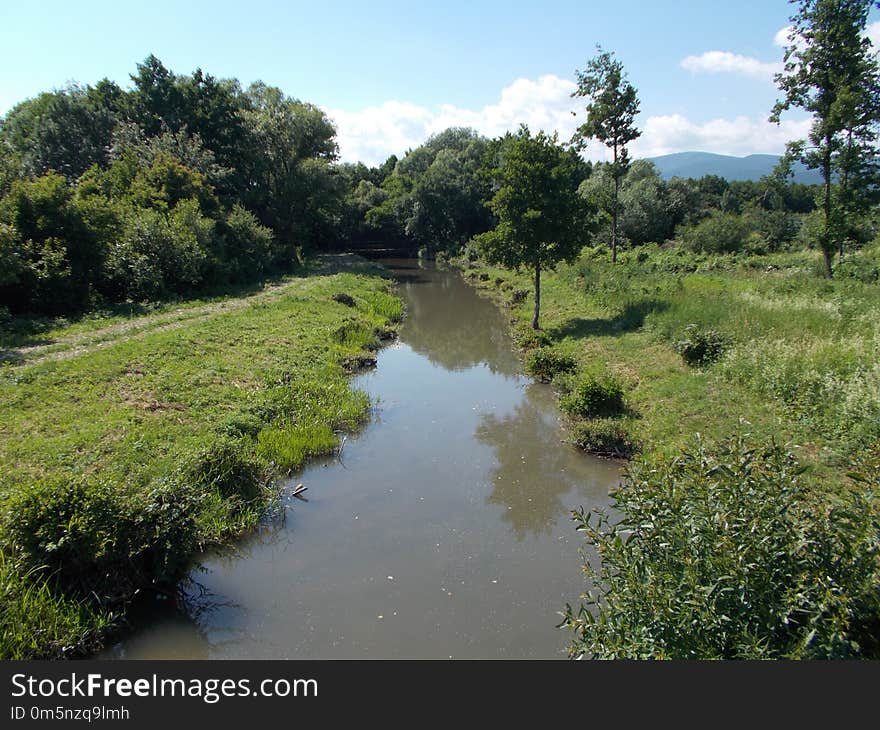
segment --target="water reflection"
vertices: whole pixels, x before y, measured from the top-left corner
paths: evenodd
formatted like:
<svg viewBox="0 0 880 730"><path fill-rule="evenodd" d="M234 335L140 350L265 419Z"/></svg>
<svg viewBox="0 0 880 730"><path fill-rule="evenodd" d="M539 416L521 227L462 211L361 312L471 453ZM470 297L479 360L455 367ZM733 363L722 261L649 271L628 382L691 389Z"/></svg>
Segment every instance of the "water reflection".
<svg viewBox="0 0 880 730"><path fill-rule="evenodd" d="M589 460L590 469L585 469L584 459L559 443L559 434L552 410L548 409L546 386L530 385L525 389L525 398L508 414L484 413L475 434L478 440L492 447L498 462L491 475L492 492L486 498L487 503L505 507L500 519L508 524L520 542L528 535L550 534L560 517L568 514L574 503L571 499L562 499L571 492L580 492L580 497L598 498L607 487L606 477L616 474L616 464L608 463L607 473L596 479L596 465Z"/></svg>
<svg viewBox="0 0 880 730"><path fill-rule="evenodd" d="M404 326L404 341L417 352L426 356L432 363L450 370L462 370L484 362L494 374L515 375L519 368L517 359L511 347L503 312L480 297L474 288L468 286L456 272L439 270L408 260L394 260L386 262L398 283L407 308L407 314Z"/></svg>

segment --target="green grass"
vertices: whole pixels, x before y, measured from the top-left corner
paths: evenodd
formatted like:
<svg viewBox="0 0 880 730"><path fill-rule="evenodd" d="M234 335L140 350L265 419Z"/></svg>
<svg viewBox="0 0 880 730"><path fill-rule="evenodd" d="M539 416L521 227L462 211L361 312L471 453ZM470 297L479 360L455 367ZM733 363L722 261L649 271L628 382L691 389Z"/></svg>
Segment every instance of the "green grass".
<svg viewBox="0 0 880 730"><path fill-rule="evenodd" d="M342 363L375 348L403 312L387 281L370 268L348 264L338 273L325 263L308 275L283 281L270 297L258 292L192 318L179 318L163 329L113 335L99 346L85 346L64 359L2 366L0 377L0 580L4 596L1 657L65 656L93 650L111 627L118 625L135 591L168 590L187 568L194 553L207 545L228 540L254 527L276 493L271 477L339 447L339 433L355 429L369 416L368 398L350 388ZM332 294L342 291L355 297L355 308L333 301Z"/></svg>
<svg viewBox="0 0 880 730"><path fill-rule="evenodd" d="M731 435L743 419L754 434L795 444L802 459L813 465L815 474L841 474L845 464L880 438L880 285L870 277L844 276L830 281L820 277L820 255L807 252L761 256L708 255L651 246L624 252L613 266L606 251L587 248L578 261L543 275L541 323L548 342L560 356L573 356L581 372L601 367L630 384L626 397L632 413L624 419L632 440L644 450L670 453L686 445L695 432L717 440ZM530 275L461 261L467 277L511 308L520 332L531 316L533 295L512 297L510 293L530 287ZM695 367L687 364L675 347L695 332L709 333L724 345L717 361ZM843 272L864 272L877 253L870 250L850 256L841 266ZM527 345L542 344L534 337L523 340Z"/></svg>

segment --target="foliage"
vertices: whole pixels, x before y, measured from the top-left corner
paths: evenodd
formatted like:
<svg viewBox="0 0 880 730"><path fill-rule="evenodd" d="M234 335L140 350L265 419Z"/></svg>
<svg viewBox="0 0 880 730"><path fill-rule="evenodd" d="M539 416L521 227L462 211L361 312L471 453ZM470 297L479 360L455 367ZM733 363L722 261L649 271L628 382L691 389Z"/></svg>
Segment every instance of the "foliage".
<svg viewBox="0 0 880 730"><path fill-rule="evenodd" d="M771 119L778 122L782 113L792 107L801 108L813 116L807 139L789 144L789 157L803 161L807 167L820 170L824 181L822 208L823 224L820 243L824 256L826 274L831 277L833 255L843 252L845 220L875 203L878 168L876 146L878 131L877 120L880 107L880 64L866 33L869 12L876 3L871 0L791 0L797 7L792 23L784 58L784 70L774 77L784 97L774 105Z"/></svg>
<svg viewBox="0 0 880 730"><path fill-rule="evenodd" d="M583 376L570 393L563 396L560 401L560 406L567 414L584 418L610 417L622 414L626 410L625 395L625 387L619 378L609 373L587 374Z"/></svg>
<svg viewBox="0 0 880 730"><path fill-rule="evenodd" d="M567 607L562 625L574 631L571 654L591 658L744 659L877 657L880 653L876 630L880 622L880 604L876 587L880 576L876 471L865 489L844 490L838 495L819 502L802 481L802 468L784 448L742 435L712 447L698 441L671 460L659 457L634 464L623 484L613 494L614 521L608 514L575 513L575 520L595 554L586 560L584 570L588 585L581 608Z"/></svg>
<svg viewBox="0 0 880 730"><path fill-rule="evenodd" d="M597 56L589 61L585 70L576 72L579 87L572 95L591 99L586 108L587 118L575 133L575 141L582 146L588 139L595 138L612 149L611 176L613 180L613 190L609 212L612 220L611 229L612 263L617 261L617 230L619 207L618 199L620 182L629 167L627 144L638 138L641 133L636 127L634 121L639 112L639 103L636 90L628 81L621 62L614 59L613 55L597 46Z"/></svg>
<svg viewBox="0 0 880 730"><path fill-rule="evenodd" d="M572 373L576 368L575 358L548 347L539 347L529 352L525 361L526 372L543 382L550 382L558 373Z"/></svg>
<svg viewBox="0 0 880 730"><path fill-rule="evenodd" d="M684 245L694 251L712 253L733 253L743 250L749 235L750 229L747 223L741 216L731 213L715 211L698 223L684 228L679 234Z"/></svg>
<svg viewBox="0 0 880 730"><path fill-rule="evenodd" d="M701 329L697 324L690 324L684 328L683 338L675 341L673 347L689 365L703 366L711 364L720 358L728 344L727 339L714 329Z"/></svg>
<svg viewBox="0 0 880 730"><path fill-rule="evenodd" d="M586 420L579 420L572 424L570 441L577 447L591 454L619 458L629 458L638 451L638 446L633 440L628 430L626 422L619 418L595 418Z"/></svg>
<svg viewBox="0 0 880 730"><path fill-rule="evenodd" d="M488 158L487 173L493 180L495 192L488 204L499 221L495 229L477 236L475 241L489 261L512 268L527 267L534 273L535 289L535 304L532 328L538 330L540 307L540 273L543 268L552 268L560 262L573 260L580 250L587 227L587 206L576 192L582 171L575 152L561 147L555 134L549 137L542 131L533 137L526 126L522 126L515 135L509 134L492 145Z"/></svg>

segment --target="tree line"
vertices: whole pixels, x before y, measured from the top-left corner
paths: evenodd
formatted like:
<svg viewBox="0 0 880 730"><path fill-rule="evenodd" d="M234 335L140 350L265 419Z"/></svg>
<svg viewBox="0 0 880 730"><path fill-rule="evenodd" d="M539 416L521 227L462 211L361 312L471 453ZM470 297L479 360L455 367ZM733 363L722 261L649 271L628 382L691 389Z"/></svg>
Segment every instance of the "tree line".
<svg viewBox="0 0 880 730"><path fill-rule="evenodd" d="M0 306L15 312L61 313L94 307L106 301L163 299L207 287L246 282L291 269L308 254L375 241L433 255L458 253L470 248L508 266L529 266L539 287L540 269L575 256L585 244L607 244L614 261L620 248L670 242L707 253L765 253L793 247L812 247L823 251L827 276L833 274L834 258L873 239L878 186L875 146L880 106L880 72L866 32L868 0L794 0L797 7L783 72L776 78L783 95L771 114L776 121L788 108L805 108L815 118L808 140L794 141L777 172L757 182L730 182L717 176L663 181L649 161L631 160L626 146L641 135L634 122L639 110L638 94L614 54L601 50L577 74L576 96L586 101L584 118L571 141L524 128L492 141L469 129L451 128L379 166L339 163L334 124L319 108L257 81L244 90L236 79L217 79L199 69L187 76L171 72L153 55L137 66L127 90L108 80L39 95L16 106L0 122ZM788 166L795 159L821 171L825 184L818 188L791 183ZM591 138L608 145L611 161L592 165L578 154Z"/></svg>

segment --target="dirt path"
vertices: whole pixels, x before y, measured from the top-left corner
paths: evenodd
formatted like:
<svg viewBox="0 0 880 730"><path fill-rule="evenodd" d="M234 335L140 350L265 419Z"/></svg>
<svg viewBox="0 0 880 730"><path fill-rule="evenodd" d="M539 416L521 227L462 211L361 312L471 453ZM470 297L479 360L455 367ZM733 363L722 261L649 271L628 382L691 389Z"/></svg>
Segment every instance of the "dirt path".
<svg viewBox="0 0 880 730"><path fill-rule="evenodd" d="M309 277L289 279L279 284L273 284L254 294L192 307L184 307L156 314L142 316L89 331L56 338L49 342L0 351L0 363L10 362L17 366L35 365L43 362L64 360L94 352L131 339L153 333L176 329L184 325L226 314L259 303L272 300L292 291L306 291L314 285L316 276L335 273L345 270L354 271L363 266L363 259L347 255L321 256Z"/></svg>

